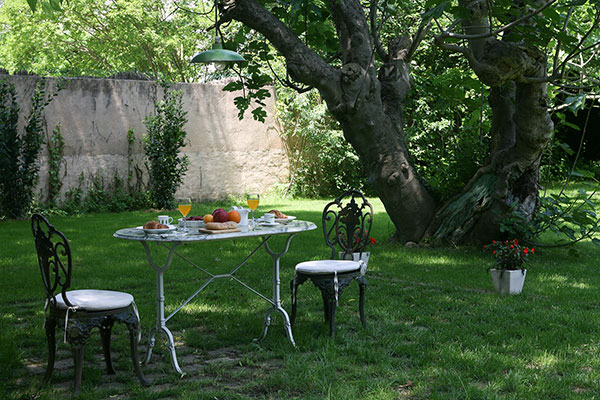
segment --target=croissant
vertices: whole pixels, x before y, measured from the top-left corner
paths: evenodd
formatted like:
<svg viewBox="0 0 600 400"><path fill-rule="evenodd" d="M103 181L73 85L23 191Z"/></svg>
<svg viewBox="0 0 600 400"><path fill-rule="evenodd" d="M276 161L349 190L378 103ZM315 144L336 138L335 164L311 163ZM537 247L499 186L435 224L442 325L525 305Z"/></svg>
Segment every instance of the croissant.
<svg viewBox="0 0 600 400"><path fill-rule="evenodd" d="M269 213L275 214L275 218L281 219L285 219L289 217L285 214L277 210L273 209L274 210L270 210Z"/></svg>
<svg viewBox="0 0 600 400"><path fill-rule="evenodd" d="M161 224L158 222L154 220L147 222L143 225L144 230L145 229L167 229L168 227L167 225Z"/></svg>

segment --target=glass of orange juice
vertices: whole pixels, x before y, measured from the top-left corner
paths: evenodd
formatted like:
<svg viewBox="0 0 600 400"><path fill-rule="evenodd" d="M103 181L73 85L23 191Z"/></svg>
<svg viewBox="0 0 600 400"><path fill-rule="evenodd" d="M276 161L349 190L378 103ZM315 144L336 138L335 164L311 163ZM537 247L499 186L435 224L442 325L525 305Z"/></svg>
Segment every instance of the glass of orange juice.
<svg viewBox="0 0 600 400"><path fill-rule="evenodd" d="M184 225L183 230L184 232L188 232L187 225L187 223L185 219L191 210L192 205L191 200L191 198L187 197L183 197L185 198L178 198L178 209L182 215L184 219Z"/></svg>
<svg viewBox="0 0 600 400"><path fill-rule="evenodd" d="M248 193L246 196L248 206L252 212L252 223L253 227L255 225L254 212L257 207L258 207L259 203L260 197L258 193Z"/></svg>

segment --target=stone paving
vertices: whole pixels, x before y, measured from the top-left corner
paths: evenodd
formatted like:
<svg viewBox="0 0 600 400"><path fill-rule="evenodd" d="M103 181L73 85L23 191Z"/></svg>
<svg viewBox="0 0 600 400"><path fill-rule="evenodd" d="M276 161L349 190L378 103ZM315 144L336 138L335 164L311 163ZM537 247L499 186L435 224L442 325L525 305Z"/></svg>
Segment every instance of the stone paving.
<svg viewBox="0 0 600 400"><path fill-rule="evenodd" d="M149 364L141 366L146 378L151 381L151 386L147 390L159 395L159 398L171 398L172 389L182 382L186 384L198 384L207 391L227 389L237 393L253 397L251 393L244 393L246 382L254 381L258 374L262 375L282 365L280 359L274 359L248 363L240 349L229 347L200 352L181 343L176 344L179 363L185 373L181 376L177 376L172 369L166 352L155 351ZM125 399L130 398L128 393L131 388L131 381L137 381L130 364L131 360L128 348L111 352L116 371L116 375L107 375L104 370L105 366L100 343L90 343L84 348L87 356L84 362L84 373L81 391L93 389L86 382L86 369L89 374L92 368L94 374L101 374L100 383L93 388L101 399ZM73 389L73 364L68 344L58 343L55 365L50 385L57 395L69 397ZM41 383L45 372L47 354L43 354L39 357L30 357L25 359L25 372L16 382L17 386L23 388ZM140 358L144 356L145 346L140 346ZM264 397L265 393L258 389L260 393L256 393L258 397ZM165 392L165 397L160 396L161 392Z"/></svg>

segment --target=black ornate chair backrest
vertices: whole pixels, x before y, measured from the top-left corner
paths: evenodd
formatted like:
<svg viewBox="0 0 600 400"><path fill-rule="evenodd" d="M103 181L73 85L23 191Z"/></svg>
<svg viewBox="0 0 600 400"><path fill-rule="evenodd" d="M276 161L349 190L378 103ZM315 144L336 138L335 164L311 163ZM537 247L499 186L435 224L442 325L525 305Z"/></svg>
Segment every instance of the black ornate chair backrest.
<svg viewBox="0 0 600 400"><path fill-rule="evenodd" d="M356 190L348 190L331 202L325 206L322 216L322 223L323 231L326 243L332 250L330 259L335 259L336 245L343 253L342 259L352 259L352 253L362 253L369 242L370 244L370 234L373 217L373 209L362 193Z"/></svg>
<svg viewBox="0 0 600 400"><path fill-rule="evenodd" d="M46 218L39 214L32 215L32 227L40 270L48 301L48 305L52 307L56 305L56 296L60 294L68 308L73 306L69 301L65 293L69 288L71 284L72 264L70 247L67 239L61 232L57 230L48 222Z"/></svg>

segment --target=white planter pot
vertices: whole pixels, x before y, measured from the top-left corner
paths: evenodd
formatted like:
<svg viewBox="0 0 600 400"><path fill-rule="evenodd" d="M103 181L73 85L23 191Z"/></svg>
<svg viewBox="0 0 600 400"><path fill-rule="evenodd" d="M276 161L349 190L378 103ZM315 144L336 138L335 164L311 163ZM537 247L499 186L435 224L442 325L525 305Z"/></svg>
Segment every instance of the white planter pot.
<svg viewBox="0 0 600 400"><path fill-rule="evenodd" d="M365 266L368 266L368 262L370 257L370 252L363 252L361 253L353 253L352 255L352 259L353 261L357 261L361 260L364 262ZM344 252L339 252L339 258L343 260L344 254Z"/></svg>
<svg viewBox="0 0 600 400"><path fill-rule="evenodd" d="M361 260L363 261L363 265L362 265L360 270L360 274L363 275L365 274L367 269L368 263L370 256L370 252L364 252L360 253L353 253L352 255L352 259L353 261L357 261ZM340 259L344 259L344 252L339 252L339 257ZM347 254L346 259L350 259Z"/></svg>
<svg viewBox="0 0 600 400"><path fill-rule="evenodd" d="M490 271L495 290L501 294L517 294L521 293L526 275L527 270L507 270L491 269Z"/></svg>

